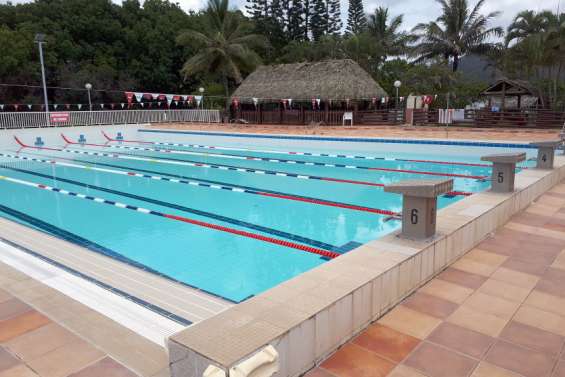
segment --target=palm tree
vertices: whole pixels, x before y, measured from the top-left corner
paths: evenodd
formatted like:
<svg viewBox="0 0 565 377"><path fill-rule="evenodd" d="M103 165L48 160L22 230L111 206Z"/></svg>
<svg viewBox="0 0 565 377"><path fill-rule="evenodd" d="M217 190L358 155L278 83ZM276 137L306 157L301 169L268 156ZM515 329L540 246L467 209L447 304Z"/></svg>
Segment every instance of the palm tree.
<svg viewBox="0 0 565 377"><path fill-rule="evenodd" d="M513 41L517 43L534 34L545 32L550 25L550 20L553 15L551 12L546 11L537 13L531 10L526 10L517 14L512 23L508 26L506 37L506 45L508 46Z"/></svg>
<svg viewBox="0 0 565 377"><path fill-rule="evenodd" d="M373 14L369 15L367 29L370 35L372 35L380 46L380 50L383 52L382 61L385 62L388 56L397 56L405 53L408 45L412 38L408 33L399 30L403 22L403 15L397 16L389 20L388 8L384 7L378 7Z"/></svg>
<svg viewBox="0 0 565 377"><path fill-rule="evenodd" d="M471 10L466 0L436 0L442 5L442 15L432 22L419 24L412 30L416 35L417 44L413 52L417 57L416 62L441 57L448 61L452 59L452 71L457 71L459 63L461 57L469 53L482 54L487 54L497 50L502 46L498 43L489 42L492 37L503 37L503 29L499 27L489 27L489 23L498 16L500 12L493 12L486 15L480 14L480 9L483 5L485 0L479 0Z"/></svg>
<svg viewBox="0 0 565 377"><path fill-rule="evenodd" d="M229 0L209 0L205 18L206 26L203 31L191 30L184 31L177 38L177 43L181 45L189 45L197 48L198 52L185 62L181 71L186 78L197 73L207 73L219 76L224 87L227 105L230 92L229 85L230 78L238 85L242 80L243 76L242 72L251 72L260 62L260 58L253 49L265 46L266 42L263 36L250 33L249 25L245 23L243 17L238 13L229 11Z"/></svg>

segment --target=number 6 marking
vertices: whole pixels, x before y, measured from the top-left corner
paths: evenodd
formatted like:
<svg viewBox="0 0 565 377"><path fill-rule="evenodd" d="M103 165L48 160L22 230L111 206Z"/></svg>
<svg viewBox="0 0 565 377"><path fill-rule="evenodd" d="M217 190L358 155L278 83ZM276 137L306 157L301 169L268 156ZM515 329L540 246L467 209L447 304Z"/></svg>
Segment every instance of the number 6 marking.
<svg viewBox="0 0 565 377"><path fill-rule="evenodd" d="M412 209L411 212L411 224L416 225L418 222L418 209Z"/></svg>

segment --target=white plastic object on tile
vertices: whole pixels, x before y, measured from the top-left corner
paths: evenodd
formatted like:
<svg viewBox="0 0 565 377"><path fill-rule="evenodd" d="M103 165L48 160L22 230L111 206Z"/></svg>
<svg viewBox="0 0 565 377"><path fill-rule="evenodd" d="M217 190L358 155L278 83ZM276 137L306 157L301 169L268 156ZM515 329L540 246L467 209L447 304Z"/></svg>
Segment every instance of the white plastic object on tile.
<svg viewBox="0 0 565 377"><path fill-rule="evenodd" d="M202 377L226 377L226 372L221 369L213 365L209 365L202 375Z"/></svg>
<svg viewBox="0 0 565 377"><path fill-rule="evenodd" d="M248 359L235 366L230 369L230 377L272 377L279 369L279 354L273 346L269 345Z"/></svg>

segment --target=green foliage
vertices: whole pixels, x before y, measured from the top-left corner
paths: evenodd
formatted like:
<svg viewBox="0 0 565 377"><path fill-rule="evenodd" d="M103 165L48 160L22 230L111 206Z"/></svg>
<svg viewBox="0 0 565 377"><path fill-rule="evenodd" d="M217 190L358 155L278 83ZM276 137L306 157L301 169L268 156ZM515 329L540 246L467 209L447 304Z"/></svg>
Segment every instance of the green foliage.
<svg viewBox="0 0 565 377"><path fill-rule="evenodd" d="M478 54L489 54L501 47L499 43L492 43L490 38L503 36L503 30L499 27L488 27L492 20L498 16L500 12L491 12L485 16L480 13L481 8L486 0L479 0L472 9L466 0L435 0L442 5L442 13L436 21L418 24L413 30L418 42L413 52L417 57L417 61L424 61L441 57L447 60L452 58L452 68L454 72L458 69L459 61L461 57L471 53Z"/></svg>
<svg viewBox="0 0 565 377"><path fill-rule="evenodd" d="M92 83L95 89L126 88L147 91L175 92L190 89L191 82L183 84L180 74L184 56L191 53L191 48L178 48L174 39L179 30L191 24L198 28L200 16L185 13L179 6L166 0L146 0L142 8L138 0L125 0L122 6L115 5L109 0L38 0L32 3L17 5L0 5L0 83L40 83L37 48L33 42L34 33L42 32L46 34L45 56L48 86L70 86L82 88L86 82ZM50 96L58 101L84 101L85 91L68 91L50 90ZM18 100L25 96L38 95L37 91L16 89L0 92L3 101ZM94 101L123 100L123 94L94 92Z"/></svg>
<svg viewBox="0 0 565 377"><path fill-rule="evenodd" d="M177 37L178 44L195 48L198 52L190 56L183 66L182 71L184 77L188 78L196 74L205 74L221 78L224 88L224 94L227 98L230 93L229 79L238 84L243 80L243 74L251 72L260 62L260 58L253 49L265 46L265 38L257 34L250 34L251 26L241 13L230 11L228 0L209 0L205 16L206 24L202 31L191 29L185 31Z"/></svg>
<svg viewBox="0 0 565 377"><path fill-rule="evenodd" d="M350 34L356 34L360 33L364 31L367 25L367 21L364 9L362 0L349 0L348 14L346 32Z"/></svg>

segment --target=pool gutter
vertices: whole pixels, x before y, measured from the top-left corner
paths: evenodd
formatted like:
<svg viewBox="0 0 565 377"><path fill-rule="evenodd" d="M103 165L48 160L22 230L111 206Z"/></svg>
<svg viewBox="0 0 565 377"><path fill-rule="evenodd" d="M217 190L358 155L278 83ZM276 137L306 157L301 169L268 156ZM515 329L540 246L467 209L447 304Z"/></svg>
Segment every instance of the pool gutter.
<svg viewBox="0 0 565 377"><path fill-rule="evenodd" d="M280 368L277 377L294 377L302 374L322 361L339 347L387 312L403 299L473 248L517 213L524 209L544 193L565 178L565 156L555 156L555 170L528 169L516 174L516 192L503 194L490 192L478 193L438 211L437 224L438 233L433 240L425 242L408 241L398 238L398 231L354 249L346 254L281 284L259 295L171 336L168 341L169 357L172 377L201 377L208 366L213 365L226 372L268 345L273 346L279 354Z"/></svg>

